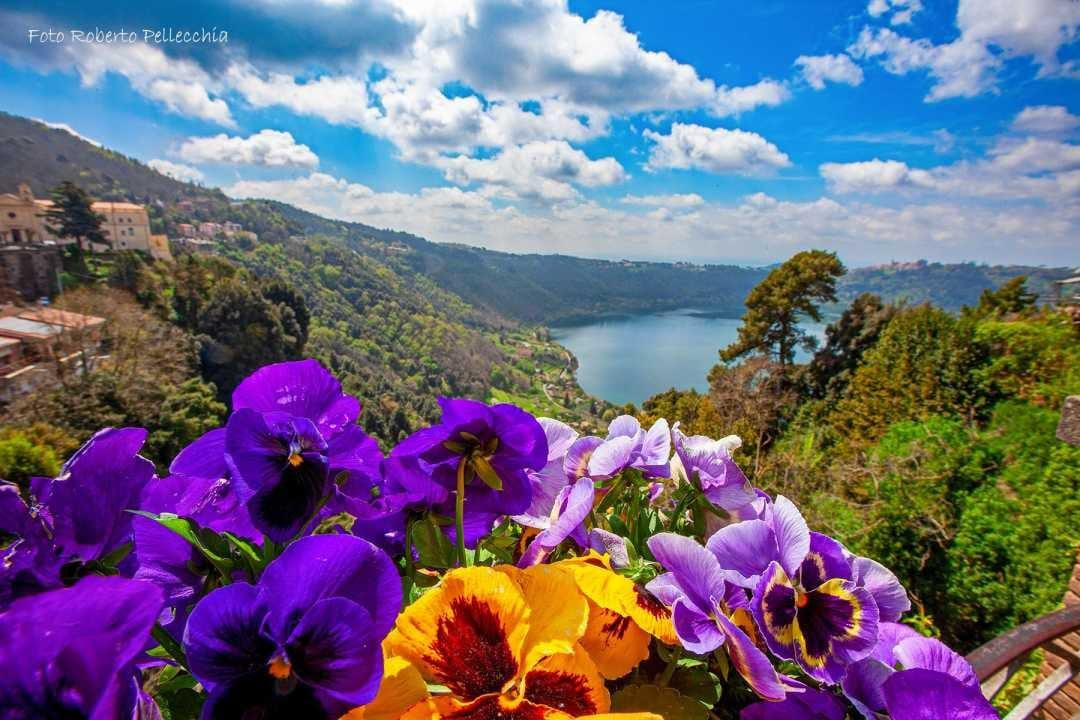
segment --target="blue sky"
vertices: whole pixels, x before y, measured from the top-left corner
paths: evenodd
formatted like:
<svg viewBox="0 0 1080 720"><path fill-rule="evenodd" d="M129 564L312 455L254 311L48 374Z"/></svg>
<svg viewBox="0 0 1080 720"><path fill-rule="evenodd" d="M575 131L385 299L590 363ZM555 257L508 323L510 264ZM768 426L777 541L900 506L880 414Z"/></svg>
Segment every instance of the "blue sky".
<svg viewBox="0 0 1080 720"><path fill-rule="evenodd" d="M192 3L116 2L93 8L78 2L7 0L0 10L0 109L62 126L181 178L220 187L235 197L274 197L329 216L415 232L435 240L469 243L516 252L559 252L589 256L769 263L808 247L834 249L853 266L914 259L1049 264L1080 264L1080 41L1080 4L1072 0L856 0L825 3L783 2L492 0L332 0L297 4L279 0L200 0ZM157 42L143 30L209 31L200 42ZM96 29L133 31L133 42L76 36ZM46 29L65 33L42 40Z"/></svg>

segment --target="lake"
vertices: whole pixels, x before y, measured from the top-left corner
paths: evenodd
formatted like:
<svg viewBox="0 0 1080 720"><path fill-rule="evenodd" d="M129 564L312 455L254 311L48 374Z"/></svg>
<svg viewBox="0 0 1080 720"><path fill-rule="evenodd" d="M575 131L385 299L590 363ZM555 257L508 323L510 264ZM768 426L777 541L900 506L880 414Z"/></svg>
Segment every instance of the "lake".
<svg viewBox="0 0 1080 720"><path fill-rule="evenodd" d="M707 373L719 361L718 350L736 340L739 318L713 317L699 311L686 309L655 314L601 319L586 324L551 328L554 339L569 349L579 360L578 381L586 392L616 404L631 402L639 406L649 397L670 388L708 390ZM803 327L823 340L825 323L804 323ZM797 361L806 361L807 355L800 350Z"/></svg>

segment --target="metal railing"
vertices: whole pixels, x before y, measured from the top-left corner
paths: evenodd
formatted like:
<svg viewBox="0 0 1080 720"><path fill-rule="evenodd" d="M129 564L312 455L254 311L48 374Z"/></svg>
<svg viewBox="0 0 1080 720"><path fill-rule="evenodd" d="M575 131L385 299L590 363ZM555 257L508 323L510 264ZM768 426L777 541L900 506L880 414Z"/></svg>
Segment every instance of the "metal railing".
<svg viewBox="0 0 1080 720"><path fill-rule="evenodd" d="M1061 659L1062 663L1047 676L1005 716L1005 720L1023 720L1031 717L1080 673L1080 654L1061 641L1065 636L1080 629L1080 605L1072 605L1017 627L979 647L967 656L980 682L984 696L991 701L1002 689L1033 652L1040 649Z"/></svg>

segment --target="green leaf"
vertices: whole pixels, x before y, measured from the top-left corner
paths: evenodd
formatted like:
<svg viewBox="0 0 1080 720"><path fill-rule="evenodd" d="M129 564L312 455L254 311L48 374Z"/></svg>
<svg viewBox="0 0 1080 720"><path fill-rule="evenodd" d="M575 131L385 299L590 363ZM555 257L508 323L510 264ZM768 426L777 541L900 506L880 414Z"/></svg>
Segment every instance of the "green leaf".
<svg viewBox="0 0 1080 720"><path fill-rule="evenodd" d="M444 534L435 518L428 516L423 520L412 523L412 541L414 546L419 554L420 563L425 566L433 568L448 568L455 565L455 550L448 537Z"/></svg>
<svg viewBox="0 0 1080 720"><path fill-rule="evenodd" d="M195 522L171 513L163 513L159 515L144 511L129 511L134 514L142 516L155 521L172 531L186 540L204 556L218 571L225 583L230 582L234 564L230 556L229 545L227 540L214 532L200 527Z"/></svg>
<svg viewBox="0 0 1080 720"><path fill-rule="evenodd" d="M347 533L351 533L352 528L356 521L356 517L346 512L343 512L323 519L313 530L312 534L329 534L338 532L338 528L342 529Z"/></svg>
<svg viewBox="0 0 1080 720"><path fill-rule="evenodd" d="M707 720L709 709L696 699L685 696L672 687L662 687L655 685L630 685L612 694L611 712L650 712L661 716L666 720Z"/></svg>
<svg viewBox="0 0 1080 720"><path fill-rule="evenodd" d="M472 458L472 464L481 480L488 486L497 491L503 490L503 483L498 474L486 459L478 455Z"/></svg>

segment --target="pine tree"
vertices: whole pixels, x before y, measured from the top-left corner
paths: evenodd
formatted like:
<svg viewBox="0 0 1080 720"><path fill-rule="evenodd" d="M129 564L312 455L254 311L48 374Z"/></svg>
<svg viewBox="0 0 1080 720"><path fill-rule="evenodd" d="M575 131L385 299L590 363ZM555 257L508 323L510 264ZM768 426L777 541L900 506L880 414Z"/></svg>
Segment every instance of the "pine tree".
<svg viewBox="0 0 1080 720"><path fill-rule="evenodd" d="M80 251L83 242L105 244L110 243L101 227L106 217L93 211L91 199L83 189L69 181L63 181L51 193L53 205L46 213L46 221L54 235L61 239L68 238L76 240L75 247Z"/></svg>

